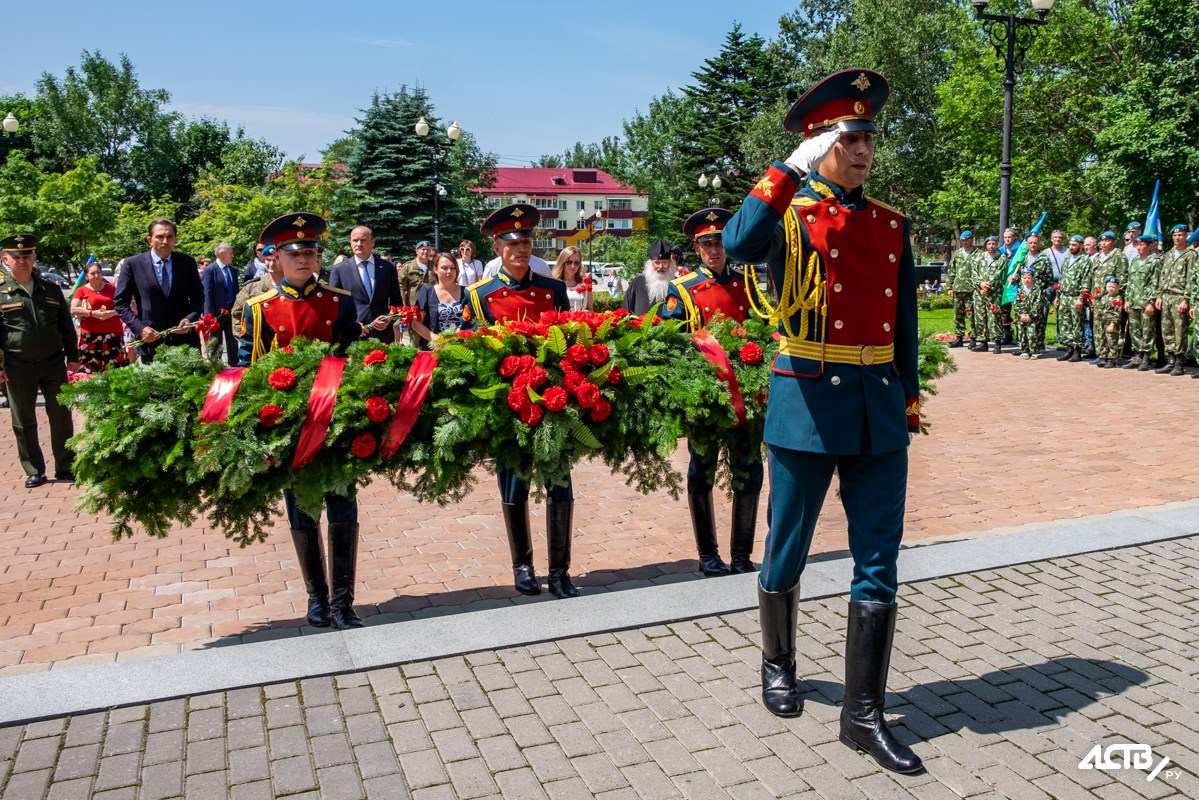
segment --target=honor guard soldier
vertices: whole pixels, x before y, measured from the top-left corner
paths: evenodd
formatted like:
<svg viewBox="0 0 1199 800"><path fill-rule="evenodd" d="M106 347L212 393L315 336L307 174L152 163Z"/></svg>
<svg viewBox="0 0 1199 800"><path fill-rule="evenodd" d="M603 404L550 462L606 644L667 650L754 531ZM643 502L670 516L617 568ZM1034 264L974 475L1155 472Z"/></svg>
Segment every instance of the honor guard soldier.
<svg viewBox="0 0 1199 800"><path fill-rule="evenodd" d="M723 231L730 257L745 263L767 262L778 301L769 318L778 320L781 339L772 377L764 431L770 460L772 514L758 586L763 642L763 701L776 716L797 716L803 704L796 682L795 640L800 581L818 517L836 469L848 525L849 547L854 561L845 656L845 699L840 718L840 739L845 745L868 752L884 768L906 774L922 769L921 759L889 731L884 715L884 696L896 617L897 559L903 532L909 437L919 430L916 283L908 219L897 210L866 196L861 189L874 160L876 128L873 119L890 92L883 74L854 68L829 75L810 88L789 111L784 126L806 138L785 163L775 162Z"/></svg>
<svg viewBox="0 0 1199 800"><path fill-rule="evenodd" d="M541 219L538 210L530 204L518 203L498 209L484 221L480 232L492 239L495 251L501 262L498 274L469 286L462 314L464 329L521 320L537 321L545 311L568 311L570 307L566 287L563 282L534 273L530 268L533 231ZM534 596L542 591L534 567L528 507L528 484L518 477L516 469L504 468L497 472L503 515L509 542L516 591ZM547 486L547 535L549 555L548 590L558 598L575 597L579 594L569 575L573 518L573 488L569 475L564 485Z"/></svg>
<svg viewBox="0 0 1199 800"><path fill-rule="evenodd" d="M717 541L713 493L718 453L699 454L689 445L690 460L687 476L688 499L700 569L705 576L752 572L756 569L751 561L763 475L759 442L747 442L740 429L735 428L728 433L728 445L734 455L731 464L734 486L730 543L731 564L726 564L720 556ZM718 314L742 323L748 315L750 307L746 278L743 271L730 265L722 240L722 232L732 215L728 209L706 207L690 216L682 226L701 262L696 270L673 281L659 313L663 318L686 319L692 333L702 328Z"/></svg>
<svg viewBox="0 0 1199 800"><path fill-rule="evenodd" d="M283 271L280 285L247 300L243 317L238 362L246 367L269 351L288 345L296 336L338 345L342 350L362 335L351 293L316 280L322 266L321 243L326 236L326 222L320 215L300 211L279 217L262 229L260 243L274 246L274 258ZM326 578L319 522L303 511L290 491L283 493L291 533L308 597L307 621L314 627L361 628L362 622L353 608L359 528L356 498L325 494L329 545L329 582Z"/></svg>
<svg viewBox="0 0 1199 800"><path fill-rule="evenodd" d="M15 234L0 241L0 251L6 271L0 273L0 382L7 394L19 459L26 474L25 488L35 488L47 483L45 458L40 447L36 414L36 400L39 389L44 397L57 480L72 481L73 455L66 442L74 434L71 412L59 402L59 390L67 381L67 371L79 371L77 337L67 302L60 287L35 273L37 238L30 235Z"/></svg>

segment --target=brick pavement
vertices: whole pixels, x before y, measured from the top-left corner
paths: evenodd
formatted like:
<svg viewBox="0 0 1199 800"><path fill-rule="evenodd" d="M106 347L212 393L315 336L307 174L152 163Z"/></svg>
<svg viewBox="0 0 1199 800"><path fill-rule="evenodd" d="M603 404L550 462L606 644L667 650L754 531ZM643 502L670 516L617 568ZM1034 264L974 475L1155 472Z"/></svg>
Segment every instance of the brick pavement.
<svg viewBox="0 0 1199 800"><path fill-rule="evenodd" d="M0 729L0 798L330 798L755 798L1178 798L1199 796L1199 536L905 584L887 698L897 734L925 759L926 774L904 777L886 773L836 741L841 692L845 597L802 602L798 661L807 701L802 717L787 721L770 716L757 700L759 652L756 613L744 612L349 674L216 693ZM1142 743L1172 763L1151 782L1144 769L1080 770L1077 765L1095 744Z"/></svg>
<svg viewBox="0 0 1199 800"><path fill-rule="evenodd" d="M1176 419L1199 414L1199 384L1190 380L957 351L960 371L941 380L939 394L927 403L934 431L913 447L906 541L975 535L1004 526L1043 522L1191 499L1199 479L1199 463L1161 447L1136 447L1133 442L1170 442L1177 437ZM110 542L105 519L70 511L75 489L57 482L33 491L23 489L6 410L0 411L0 462L10 489L0 513L0 675L169 653L219 642L243 642L314 632L302 625L304 598L285 524L279 523L266 544L238 550L201 524L176 529L168 539ZM363 541L360 558L359 608L372 624L403 619L438 606L477 606L512 600L507 548L492 477L481 471L477 491L449 508L422 506L383 483L372 484L360 494ZM686 506L663 493L641 498L600 465L584 464L574 475L577 496L574 571L584 591L696 569ZM845 549L844 517L834 501L817 528L814 553ZM541 505L533 507L536 563L546 569ZM1170 415L1148 415L1142 408L1144 387L1151 387ZM1047 428L1043 450L1031 449L1026 431L1031 424ZM727 538L727 505L721 498L718 520ZM685 469L685 449L675 454L675 465ZM1115 426L1112 434L1100 436L1103 425Z"/></svg>

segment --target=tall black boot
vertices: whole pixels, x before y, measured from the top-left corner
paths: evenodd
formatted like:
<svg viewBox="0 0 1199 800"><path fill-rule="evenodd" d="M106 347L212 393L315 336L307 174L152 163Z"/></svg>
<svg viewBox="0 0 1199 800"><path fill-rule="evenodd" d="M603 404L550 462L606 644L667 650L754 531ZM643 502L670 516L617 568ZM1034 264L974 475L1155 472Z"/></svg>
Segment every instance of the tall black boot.
<svg viewBox="0 0 1199 800"><path fill-rule="evenodd" d="M547 582L547 589L558 598L578 597L579 590L574 586L568 573L571 559L571 546L573 527L573 500L547 501L547 531L549 558L549 570Z"/></svg>
<svg viewBox="0 0 1199 800"><path fill-rule="evenodd" d="M733 496L730 547L731 558L730 565L731 572L738 574L756 572L756 568L751 559L755 539L759 500L759 494L752 495L735 492Z"/></svg>
<svg viewBox="0 0 1199 800"><path fill-rule="evenodd" d="M355 522L337 522L328 524L330 559L330 575L332 587L331 615L334 626L339 629L359 628L364 624L353 608L356 576L356 566L359 532L359 524Z"/></svg>
<svg viewBox="0 0 1199 800"><path fill-rule="evenodd" d="M728 574L729 568L719 555L717 542L712 490L710 489L704 494L688 494L688 499L701 573L707 576L715 576Z"/></svg>
<svg viewBox="0 0 1199 800"><path fill-rule="evenodd" d="M517 591L526 595L540 595L541 588L533 567L533 557L527 501L513 504L502 503L503 515L509 543L514 575L514 585Z"/></svg>
<svg viewBox="0 0 1199 800"><path fill-rule="evenodd" d="M797 686L795 652L797 621L797 610L800 588L798 583L789 589L778 592L769 592L758 586L759 609L763 644L762 679L762 696L764 704L771 713L781 717L798 717L802 711L803 703Z"/></svg>
<svg viewBox="0 0 1199 800"><path fill-rule="evenodd" d="M315 627L328 627L331 623L329 595L329 587L326 579L320 527L316 526L309 529L291 529L292 538L308 598L308 608L306 617L309 624Z"/></svg>
<svg viewBox="0 0 1199 800"><path fill-rule="evenodd" d="M1173 371L1176 361L1176 355L1169 355L1166 364L1154 370L1155 374L1167 374Z"/></svg>
<svg viewBox="0 0 1199 800"><path fill-rule="evenodd" d="M897 611L897 604L850 601L847 631L845 666L845 699L840 718L840 741L847 746L867 752L886 770L907 774L917 772L923 768L922 761L911 749L899 742L889 730L884 715L885 691Z"/></svg>

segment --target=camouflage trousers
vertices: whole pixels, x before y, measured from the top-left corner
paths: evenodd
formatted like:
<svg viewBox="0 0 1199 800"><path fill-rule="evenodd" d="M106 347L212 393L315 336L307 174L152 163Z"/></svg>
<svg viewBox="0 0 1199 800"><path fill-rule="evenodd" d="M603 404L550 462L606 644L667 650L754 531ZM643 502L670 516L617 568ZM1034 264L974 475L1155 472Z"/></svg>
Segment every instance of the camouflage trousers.
<svg viewBox="0 0 1199 800"><path fill-rule="evenodd" d="M1002 313L996 301L990 295L984 295L976 290L971 296L972 308L972 323L975 338L980 341L1000 342L1004 338L1002 320ZM989 310L993 304L996 311Z"/></svg>
<svg viewBox="0 0 1199 800"><path fill-rule="evenodd" d="M1119 358L1123 348L1122 328L1119 321L1114 322L1115 332L1108 332L1109 321L1103 321L1098 323L1094 333L1097 355L1101 358L1107 360L1114 360Z"/></svg>
<svg viewBox="0 0 1199 800"><path fill-rule="evenodd" d="M1033 353L1040 352L1043 348L1043 342L1039 334L1042 328L1040 321L1035 319L1027 324L1018 320L1013 321L1018 346L1021 353Z"/></svg>
<svg viewBox="0 0 1199 800"><path fill-rule="evenodd" d="M1085 307L1081 309L1075 308L1074 298L1066 298L1059 295L1060 301L1056 311L1057 319L1057 334L1058 342L1067 347L1083 347L1085 343L1084 325L1085 321Z"/></svg>
<svg viewBox="0 0 1199 800"><path fill-rule="evenodd" d="M1146 313L1144 306L1135 305L1128 305L1128 328L1132 352L1149 352L1155 349L1155 336L1156 314L1152 315Z"/></svg>
<svg viewBox="0 0 1199 800"><path fill-rule="evenodd" d="M1161 320L1163 339L1167 355L1187 354L1187 334L1190 321L1189 312L1179 312L1178 305L1187 298L1179 295L1164 295L1162 299Z"/></svg>
<svg viewBox="0 0 1199 800"><path fill-rule="evenodd" d="M973 293L966 291L960 292L955 290L953 299L954 305L954 335L962 339L966 333L967 310L972 310ZM971 329L973 338L978 338L978 327L975 314L971 314Z"/></svg>

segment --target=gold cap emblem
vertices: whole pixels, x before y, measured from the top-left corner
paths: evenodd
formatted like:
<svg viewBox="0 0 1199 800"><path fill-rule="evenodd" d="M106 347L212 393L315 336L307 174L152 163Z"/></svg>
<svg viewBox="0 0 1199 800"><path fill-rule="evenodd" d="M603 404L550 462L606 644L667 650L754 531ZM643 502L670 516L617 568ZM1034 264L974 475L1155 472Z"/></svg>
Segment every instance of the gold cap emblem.
<svg viewBox="0 0 1199 800"><path fill-rule="evenodd" d="M865 73L860 73L857 79L854 80L851 85L857 87L860 91L865 92L871 85Z"/></svg>
<svg viewBox="0 0 1199 800"><path fill-rule="evenodd" d="M516 208L511 212L511 216L518 218L524 214L524 213L520 208Z"/></svg>
<svg viewBox="0 0 1199 800"><path fill-rule="evenodd" d="M854 112L858 114L865 114L865 105L860 101L856 101L854 105Z"/></svg>
<svg viewBox="0 0 1199 800"><path fill-rule="evenodd" d="M298 228L302 228L306 223L304 218L299 216L293 221L292 225Z"/></svg>
<svg viewBox="0 0 1199 800"><path fill-rule="evenodd" d="M705 218L710 221L715 222L719 217L714 212L710 212Z"/></svg>

